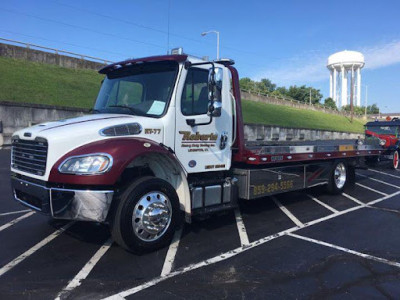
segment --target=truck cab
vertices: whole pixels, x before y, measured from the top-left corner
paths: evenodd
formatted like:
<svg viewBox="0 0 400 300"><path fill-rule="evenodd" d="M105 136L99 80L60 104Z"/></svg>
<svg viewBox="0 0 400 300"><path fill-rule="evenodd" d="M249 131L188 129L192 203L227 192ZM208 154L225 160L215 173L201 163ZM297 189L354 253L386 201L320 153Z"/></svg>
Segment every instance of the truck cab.
<svg viewBox="0 0 400 300"><path fill-rule="evenodd" d="M229 207L234 196L232 192L233 180L229 175L232 161L232 146L235 141L235 106L231 83L233 75L229 69L233 62L229 60L212 62L207 62L197 58L179 54L128 60L107 66L99 71L105 76L91 115L41 124L18 131L12 136L12 183L15 199L28 207L56 218L110 223L115 232L115 237L125 248L138 251L152 247L152 241L162 244L171 237L171 229L185 217L189 222L194 210L218 204ZM135 221L132 216L115 218L131 204L129 192L136 193L144 187L146 196L135 199ZM126 242L122 222L134 222L130 233L125 233L135 237ZM193 193L197 194L195 202L191 200ZM202 186L193 192L193 185ZM198 176L206 171L208 176Z"/></svg>

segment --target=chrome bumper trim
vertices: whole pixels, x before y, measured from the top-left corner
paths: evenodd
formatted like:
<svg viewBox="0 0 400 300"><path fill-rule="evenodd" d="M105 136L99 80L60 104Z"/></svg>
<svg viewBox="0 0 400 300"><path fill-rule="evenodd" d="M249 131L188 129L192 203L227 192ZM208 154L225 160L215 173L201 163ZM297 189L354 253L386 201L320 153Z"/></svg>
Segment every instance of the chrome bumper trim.
<svg viewBox="0 0 400 300"><path fill-rule="evenodd" d="M113 196L114 191L110 190L82 190L72 189L50 188L23 180L16 178L12 178L12 182L13 192L15 200L32 209L51 216L56 219L103 222L106 220ZM19 198L17 194L19 192L24 193L25 197L32 197L41 200L41 207L37 207L30 203Z"/></svg>

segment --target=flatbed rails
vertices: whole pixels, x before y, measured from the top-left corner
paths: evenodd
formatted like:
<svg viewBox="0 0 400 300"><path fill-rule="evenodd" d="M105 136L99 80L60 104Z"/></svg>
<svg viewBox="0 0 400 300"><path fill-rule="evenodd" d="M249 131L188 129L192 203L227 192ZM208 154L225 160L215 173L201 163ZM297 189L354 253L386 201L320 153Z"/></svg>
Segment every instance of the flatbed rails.
<svg viewBox="0 0 400 300"><path fill-rule="evenodd" d="M278 142L260 143L254 142L246 143L245 152L247 156L245 160L239 160L244 163L252 165L269 165L279 163L304 162L319 160L324 160L347 157L348 158L353 157L355 158L382 154L382 148L380 147L377 139L369 139L364 141L358 140L324 140L316 141Z"/></svg>

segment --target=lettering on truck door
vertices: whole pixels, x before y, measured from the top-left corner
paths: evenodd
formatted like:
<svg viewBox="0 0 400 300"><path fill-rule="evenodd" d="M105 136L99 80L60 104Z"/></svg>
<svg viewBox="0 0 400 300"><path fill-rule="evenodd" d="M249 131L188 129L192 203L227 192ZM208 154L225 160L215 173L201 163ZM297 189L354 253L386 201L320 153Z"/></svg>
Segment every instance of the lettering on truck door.
<svg viewBox="0 0 400 300"><path fill-rule="evenodd" d="M222 112L220 117L213 117L212 122L206 125L195 125L193 127L187 123L195 122L195 124L208 123L210 118L207 114L209 101L208 96L208 74L210 65L191 67L186 71L186 78L180 84L177 95L176 104L176 124L175 151L177 156L188 173L226 170L230 168L231 160L232 120L232 105L229 96L229 77L226 69L223 70L222 99Z"/></svg>

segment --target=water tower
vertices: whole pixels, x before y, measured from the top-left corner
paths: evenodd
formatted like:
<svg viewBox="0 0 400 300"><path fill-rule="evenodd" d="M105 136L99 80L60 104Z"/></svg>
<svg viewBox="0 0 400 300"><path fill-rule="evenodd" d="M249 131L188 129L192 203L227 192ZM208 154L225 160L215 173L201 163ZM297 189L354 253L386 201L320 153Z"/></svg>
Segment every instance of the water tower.
<svg viewBox="0 0 400 300"><path fill-rule="evenodd" d="M356 106L361 106L361 68L363 68L365 64L364 57L362 53L354 51L349 51L345 50L345 51L338 52L329 56L327 67L330 71L330 96L335 102L338 108L350 104L351 96L351 91L353 94L353 104Z"/></svg>

